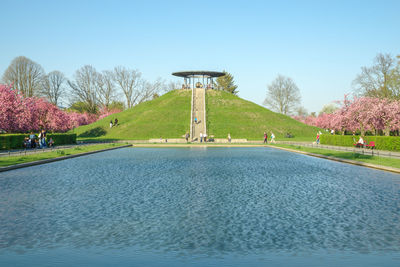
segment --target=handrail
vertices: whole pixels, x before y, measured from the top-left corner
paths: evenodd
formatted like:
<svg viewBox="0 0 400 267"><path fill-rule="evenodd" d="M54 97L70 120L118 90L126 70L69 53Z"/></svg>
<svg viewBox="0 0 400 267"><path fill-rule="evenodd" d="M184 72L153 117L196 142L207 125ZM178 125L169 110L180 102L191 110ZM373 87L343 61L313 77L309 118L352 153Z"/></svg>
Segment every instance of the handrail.
<svg viewBox="0 0 400 267"><path fill-rule="evenodd" d="M206 96L206 90L204 87L203 92L204 90L203 99L203 106L204 110L203 108L204 116L204 134L208 133L207 132L206 125L206 104L205 102L206 98L205 100Z"/></svg>
<svg viewBox="0 0 400 267"><path fill-rule="evenodd" d="M192 92L191 107L191 113L190 128L190 138L193 139L193 123L194 107L194 89L192 86Z"/></svg>

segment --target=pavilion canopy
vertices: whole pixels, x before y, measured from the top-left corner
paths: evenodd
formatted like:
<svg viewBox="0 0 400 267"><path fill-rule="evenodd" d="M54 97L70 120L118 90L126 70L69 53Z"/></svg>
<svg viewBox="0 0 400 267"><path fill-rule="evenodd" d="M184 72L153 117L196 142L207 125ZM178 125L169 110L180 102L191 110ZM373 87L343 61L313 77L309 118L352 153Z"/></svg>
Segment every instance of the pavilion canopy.
<svg viewBox="0 0 400 267"><path fill-rule="evenodd" d="M199 76L208 77L212 77L210 78L216 77L220 77L225 75L226 74L222 72L210 71L183 71L181 72L176 72L172 73L172 75L186 78Z"/></svg>

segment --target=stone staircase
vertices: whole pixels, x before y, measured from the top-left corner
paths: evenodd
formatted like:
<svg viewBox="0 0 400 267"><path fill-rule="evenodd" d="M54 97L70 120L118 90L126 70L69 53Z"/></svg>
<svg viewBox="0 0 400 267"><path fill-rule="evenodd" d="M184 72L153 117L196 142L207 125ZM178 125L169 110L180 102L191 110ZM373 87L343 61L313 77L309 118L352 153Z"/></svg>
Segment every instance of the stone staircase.
<svg viewBox="0 0 400 267"><path fill-rule="evenodd" d="M200 142L200 133L205 134L206 132L206 122L205 99L205 89L203 88L194 88L192 94L192 105L191 128L191 137L192 141L196 142ZM197 118L197 123L195 122L195 118Z"/></svg>

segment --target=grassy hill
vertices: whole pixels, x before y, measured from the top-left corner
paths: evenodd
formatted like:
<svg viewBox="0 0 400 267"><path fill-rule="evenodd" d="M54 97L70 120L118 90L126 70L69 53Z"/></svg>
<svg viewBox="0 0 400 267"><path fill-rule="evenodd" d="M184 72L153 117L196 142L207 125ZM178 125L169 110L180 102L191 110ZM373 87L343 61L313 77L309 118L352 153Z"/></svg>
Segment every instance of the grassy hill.
<svg viewBox="0 0 400 267"><path fill-rule="evenodd" d="M135 107L116 114L111 115L90 125L81 126L73 130L77 135L79 139L111 139L134 140L146 140L150 138L181 138L190 128L191 90L175 90L151 101L148 101L135 106ZM113 120L118 119L118 126L111 128L109 126L110 120Z"/></svg>
<svg viewBox="0 0 400 267"><path fill-rule="evenodd" d="M207 135L213 135L217 138L226 138L229 132L232 138L246 138L250 140L262 140L264 131L269 135L272 130L279 141L283 139L288 132L295 136L295 140L304 140L313 141L319 128L306 125L289 117L269 110L252 102L244 100L232 94L222 91L209 90L206 95ZM288 140L294 140L291 138Z"/></svg>
<svg viewBox="0 0 400 267"><path fill-rule="evenodd" d="M190 129L191 90L174 90L156 99L142 103L131 109L115 114L91 124L76 128L73 132L77 133L79 139L110 139L133 140L146 140L152 138L180 138ZM229 132L233 138L246 138L250 140L262 140L263 131L274 132L278 140L282 140L287 131L294 135L296 140L313 140L319 128L308 126L282 114L275 113L261 106L223 91L208 90L206 96L207 120L207 132L209 136L213 135L217 138L226 138ZM109 128L109 121L118 118L119 123L117 127Z"/></svg>

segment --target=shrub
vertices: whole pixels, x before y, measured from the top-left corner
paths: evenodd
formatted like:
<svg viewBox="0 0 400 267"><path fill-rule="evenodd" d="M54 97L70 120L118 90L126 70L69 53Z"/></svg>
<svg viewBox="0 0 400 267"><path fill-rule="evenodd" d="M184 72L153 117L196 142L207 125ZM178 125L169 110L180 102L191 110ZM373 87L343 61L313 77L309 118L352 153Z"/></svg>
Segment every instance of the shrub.
<svg viewBox="0 0 400 267"><path fill-rule="evenodd" d="M400 151L400 137L390 136L366 136L362 139L368 143L374 140L376 149L394 151ZM352 145L359 140L359 136L346 135L343 136L339 135L321 135L320 139L320 143L325 145L348 146L354 146Z"/></svg>
<svg viewBox="0 0 400 267"><path fill-rule="evenodd" d="M4 150L7 149L16 149L23 148L23 142L25 137L29 137L29 133L25 134L0 134L0 149ZM64 133L48 133L46 139L47 137L47 142L51 137L52 139L53 137L54 145L75 144L76 142L76 134Z"/></svg>

